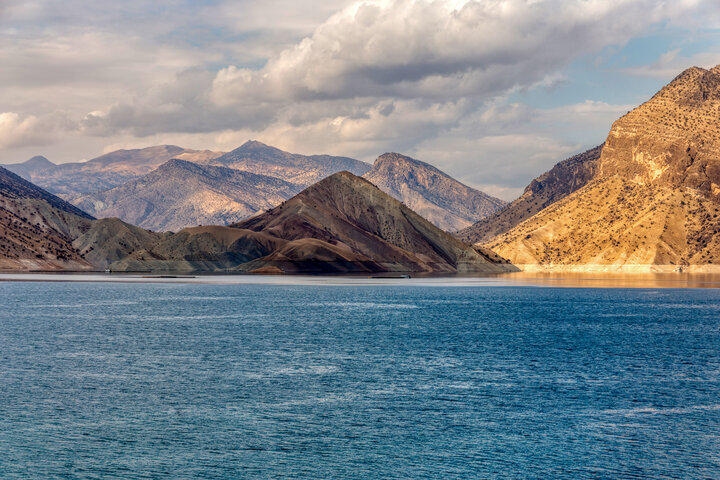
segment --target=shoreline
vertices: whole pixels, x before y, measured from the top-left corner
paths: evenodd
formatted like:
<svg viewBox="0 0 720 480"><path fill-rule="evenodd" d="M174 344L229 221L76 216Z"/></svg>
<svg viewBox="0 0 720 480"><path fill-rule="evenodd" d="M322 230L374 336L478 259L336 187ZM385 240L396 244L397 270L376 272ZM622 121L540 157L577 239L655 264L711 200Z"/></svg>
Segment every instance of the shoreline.
<svg viewBox="0 0 720 480"><path fill-rule="evenodd" d="M430 275L416 275L411 277L366 275L271 275L179 272L175 274L161 273L156 274L138 273L56 272L0 272L0 284L6 282L36 282L162 284L252 285L299 286L345 286L356 287L367 286L424 287L523 287L556 288L720 288L720 272L603 272L543 270L532 272L528 271L477 276L457 275L448 276Z"/></svg>

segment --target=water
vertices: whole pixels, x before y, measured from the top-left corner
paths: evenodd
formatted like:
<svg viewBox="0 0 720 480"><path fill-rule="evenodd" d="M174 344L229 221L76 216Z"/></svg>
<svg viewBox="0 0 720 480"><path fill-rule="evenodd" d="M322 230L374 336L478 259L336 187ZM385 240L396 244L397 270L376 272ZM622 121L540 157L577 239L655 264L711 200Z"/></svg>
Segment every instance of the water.
<svg viewBox="0 0 720 480"><path fill-rule="evenodd" d="M720 478L720 289L627 289L499 287L329 286L0 282L0 478L130 478L333 478L543 478Z"/></svg>

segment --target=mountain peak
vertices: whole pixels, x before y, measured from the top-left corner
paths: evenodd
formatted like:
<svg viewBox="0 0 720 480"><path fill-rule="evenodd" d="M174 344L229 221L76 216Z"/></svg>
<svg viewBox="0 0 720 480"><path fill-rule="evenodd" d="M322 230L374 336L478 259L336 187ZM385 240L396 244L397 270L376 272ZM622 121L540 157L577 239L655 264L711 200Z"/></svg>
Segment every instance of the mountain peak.
<svg viewBox="0 0 720 480"><path fill-rule="evenodd" d="M310 269L388 271L502 271L509 267L496 265L474 250L434 226L407 207L385 193L366 180L346 171L340 171L307 188L291 199L265 213L234 225L233 227L267 234L288 242L282 250L252 263L251 268L275 266L285 271L295 269L306 270Z"/></svg>
<svg viewBox="0 0 720 480"><path fill-rule="evenodd" d="M364 177L385 192L403 202L440 228L450 231L456 231L466 227L500 209L506 203L463 184L431 165L396 152L389 152L378 157L370 171Z"/></svg>
<svg viewBox="0 0 720 480"><path fill-rule="evenodd" d="M34 168L51 167L56 165L50 161L45 157L41 155L37 155L32 157L21 164Z"/></svg>

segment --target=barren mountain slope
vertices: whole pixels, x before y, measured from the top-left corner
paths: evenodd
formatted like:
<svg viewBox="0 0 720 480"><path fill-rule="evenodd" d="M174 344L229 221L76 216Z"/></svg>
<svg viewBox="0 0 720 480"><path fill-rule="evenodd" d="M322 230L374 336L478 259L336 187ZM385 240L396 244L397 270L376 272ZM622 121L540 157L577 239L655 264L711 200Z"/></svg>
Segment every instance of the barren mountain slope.
<svg viewBox="0 0 720 480"><path fill-rule="evenodd" d="M535 264L563 266L600 265L607 269L637 269L644 264L647 269L672 268L677 265L692 266L694 270L711 269L720 262L718 211L720 204L720 67L709 70L692 68L685 71L648 101L614 123L603 148L594 181L564 200L549 207L487 245L516 264Z"/></svg>
<svg viewBox="0 0 720 480"><path fill-rule="evenodd" d="M75 207L0 167L0 270L70 270L101 268L112 260L126 255L145 242L156 242L156 235L114 219L98 221Z"/></svg>
<svg viewBox="0 0 720 480"><path fill-rule="evenodd" d="M366 163L346 157L338 157L326 155L315 155L307 156L289 153L256 141L248 141L240 147L214 160L213 164L225 166L262 175L273 176L304 187L308 186L336 172L346 170L358 175L366 173L371 167Z"/></svg>
<svg viewBox="0 0 720 480"><path fill-rule="evenodd" d="M156 231L177 230L190 226L212 224L226 224L235 222L276 205L298 192L300 188L283 180L222 167L196 164L181 160L171 160L149 174L108 191L78 198L75 203L98 217L116 217L133 224Z"/></svg>
<svg viewBox="0 0 720 480"><path fill-rule="evenodd" d="M171 159L178 158L203 163L221 155L221 152L191 150L171 145L160 145L141 149L125 150L118 150L84 162L65 163L57 165L51 164L46 168L28 167L27 162L22 164L8 165L8 169L27 175L25 178L55 194L61 195L72 201L79 195L107 190L144 175Z"/></svg>
<svg viewBox="0 0 720 480"><path fill-rule="evenodd" d="M425 271L448 272L464 271L491 272L506 271L509 267L491 262L477 251L442 231L367 181L348 172L340 172L313 185L288 201L264 214L234 225L239 228L260 232L289 241L282 250L251 263L245 268L277 267L284 271L334 270L339 271Z"/></svg>
<svg viewBox="0 0 720 480"><path fill-rule="evenodd" d="M397 153L386 153L378 158L371 170L362 176L393 197L403 202L411 209L445 231L456 231L492 214L504 206L506 202L464 185L431 165Z"/></svg>
<svg viewBox="0 0 720 480"><path fill-rule="evenodd" d="M598 162L602 149L601 145L585 152L562 161L555 165L552 169L533 180L525 189L523 195L495 213L456 233L457 237L469 243L486 242L499 235L506 232L537 213L587 184L596 175Z"/></svg>

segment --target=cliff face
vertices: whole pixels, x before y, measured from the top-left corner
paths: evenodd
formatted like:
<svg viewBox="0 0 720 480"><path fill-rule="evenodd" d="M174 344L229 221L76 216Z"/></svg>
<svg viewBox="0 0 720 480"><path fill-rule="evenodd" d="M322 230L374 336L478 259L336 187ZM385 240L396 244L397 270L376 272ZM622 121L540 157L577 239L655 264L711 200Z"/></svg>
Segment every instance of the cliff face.
<svg viewBox="0 0 720 480"><path fill-rule="evenodd" d="M715 201L720 201L720 65L710 70L693 67L683 72L648 101L615 122L607 138L600 160L599 177L618 175L639 184L675 188L689 188Z"/></svg>
<svg viewBox="0 0 720 480"><path fill-rule="evenodd" d="M371 170L362 176L391 196L403 202L410 208L440 228L447 231L456 231L492 214L504 206L506 202L464 185L431 165L397 153L386 153L378 158Z"/></svg>
<svg viewBox="0 0 720 480"><path fill-rule="evenodd" d="M78 198L75 203L98 217L116 217L146 229L157 231L178 230L192 226L213 224L224 225L238 221L274 206L298 192L301 188L280 179L222 167L203 165L175 159L164 164L149 174L110 190Z"/></svg>
<svg viewBox="0 0 720 480"><path fill-rule="evenodd" d="M593 179L597 173L598 163L603 146L601 145L562 161L555 165L552 169L533 180L525 189L521 196L497 212L458 232L455 236L469 243L486 242L508 231L552 204L581 188Z"/></svg>
<svg viewBox="0 0 720 480"><path fill-rule="evenodd" d="M562 200L554 203L510 230L485 243L515 264L562 266L596 265L607 269L630 269L642 266L652 269L656 266L690 266L694 269L712 269L720 260L720 67L709 70L692 67L681 74L648 101L614 123L603 148L592 178L587 184Z"/></svg>

